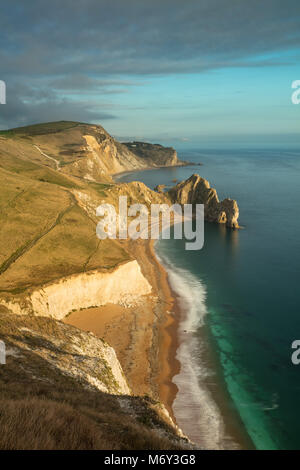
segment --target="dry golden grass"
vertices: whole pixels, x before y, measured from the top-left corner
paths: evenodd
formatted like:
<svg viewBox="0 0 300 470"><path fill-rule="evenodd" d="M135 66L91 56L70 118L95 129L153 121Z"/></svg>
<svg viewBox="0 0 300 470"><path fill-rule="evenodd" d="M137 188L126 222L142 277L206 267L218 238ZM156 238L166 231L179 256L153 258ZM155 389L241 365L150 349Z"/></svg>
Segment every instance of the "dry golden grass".
<svg viewBox="0 0 300 470"><path fill-rule="evenodd" d="M17 450L31 449L35 450L64 449L76 450L87 449L105 449L108 445L107 441L103 438L101 433L94 423L89 419L81 415L73 408L66 404L61 404L46 400L35 398L24 400L4 400L0 401L0 449L4 450L19 449Z"/></svg>
<svg viewBox="0 0 300 470"><path fill-rule="evenodd" d="M7 363L0 366L0 449L169 449L183 448L186 443L178 438L155 402L147 397L121 396L103 393L70 375L64 373L54 365L64 360L66 353L71 354L70 345L70 337L75 338L81 335L80 330L48 318L28 316L20 316L2 312L0 316L0 339L5 341L7 350L12 352L7 356ZM39 352L42 345L44 352L42 357ZM78 355L74 355L75 368ZM55 363L50 361L55 354ZM84 354L80 360L86 360Z"/></svg>
<svg viewBox="0 0 300 470"><path fill-rule="evenodd" d="M149 449L147 450L182 449L179 442L177 446L166 437L161 437L154 430L148 429L131 418L118 415L114 412L101 413L96 410L86 409L84 413L66 403L62 403L40 398L29 398L18 400L0 400L0 450L111 450L115 449L132 450Z"/></svg>

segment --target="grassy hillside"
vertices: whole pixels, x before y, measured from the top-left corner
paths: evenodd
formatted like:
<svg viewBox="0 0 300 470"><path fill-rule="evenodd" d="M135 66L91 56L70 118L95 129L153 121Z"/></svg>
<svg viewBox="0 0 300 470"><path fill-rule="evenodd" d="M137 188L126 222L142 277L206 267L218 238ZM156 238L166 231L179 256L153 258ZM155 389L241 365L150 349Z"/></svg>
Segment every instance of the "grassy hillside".
<svg viewBox="0 0 300 470"><path fill-rule="evenodd" d="M0 157L5 156L4 167L8 164L20 171L35 171L34 163L57 170L62 174L67 174L81 180L100 181L104 182L111 181L111 174L147 166L138 156L129 151L127 147L114 140L101 126L75 122L61 121L34 125L0 132Z"/></svg>
<svg viewBox="0 0 300 470"><path fill-rule="evenodd" d="M95 270L108 271L133 258L127 250L126 241L110 240L99 240L96 235L96 209L103 201L118 205L119 195L127 195L129 204L136 202L147 203L160 202L163 196L151 191L142 183L114 184L106 170L111 164L115 169L140 164L122 145L117 143L99 126L89 126L84 124L59 122L0 132L0 339L6 343L7 363L0 366L0 449L172 449L183 448L188 444L177 436L177 432L159 404L150 398L114 395L118 388L110 364L99 357L99 350L109 347L96 337L54 320L33 315L15 316L5 305L12 305L4 302L19 302L23 310L29 292L67 276ZM99 390L99 383L107 388L108 393Z"/></svg>
<svg viewBox="0 0 300 470"><path fill-rule="evenodd" d="M96 207L104 200L118 205L119 194L127 194L129 204L136 202L146 202L148 188L143 185L134 184L121 186L113 184L108 174L102 174L103 178L93 180L92 173L86 178L81 175L80 161L90 162L84 136L88 134L92 145L103 140L105 145L102 149L106 159L112 158L113 153L118 150L117 159L127 158L129 154L123 155L121 145L113 140L101 126L93 126L81 123L62 121L31 126L0 132L0 247L0 295L22 293L29 289L72 274L97 269L108 270L132 258L118 241L108 240L100 241L96 236ZM75 157L77 167L71 164ZM152 193L149 198L159 197Z"/></svg>
<svg viewBox="0 0 300 470"><path fill-rule="evenodd" d="M29 154L25 157L27 144L23 145L17 138L16 146L3 145L5 152L0 148L0 225L0 293L7 292L15 293L23 291L30 287L40 285L63 276L93 269L110 269L131 258L117 242L108 240L100 241L96 236L96 222L95 211L91 216L78 204L76 193L80 191L86 192L96 208L111 186L106 184L90 182L69 176L47 166L29 159Z"/></svg>
<svg viewBox="0 0 300 470"><path fill-rule="evenodd" d="M18 136L29 136L49 134L66 130L80 125L81 123L69 121L61 121L55 122L44 123L27 126L5 130L0 131L0 136L6 136L12 138Z"/></svg>
<svg viewBox="0 0 300 470"><path fill-rule="evenodd" d="M16 316L4 311L0 314L0 339L5 340L7 351L7 365L0 365L0 449L130 449L181 449L187 445L183 439L179 439L169 421L161 411L160 405L148 398L103 393L91 384L91 377L104 382L109 389L114 389L114 381L108 364L93 355L90 343L99 342L99 348L106 347L100 340L75 328L47 318Z"/></svg>

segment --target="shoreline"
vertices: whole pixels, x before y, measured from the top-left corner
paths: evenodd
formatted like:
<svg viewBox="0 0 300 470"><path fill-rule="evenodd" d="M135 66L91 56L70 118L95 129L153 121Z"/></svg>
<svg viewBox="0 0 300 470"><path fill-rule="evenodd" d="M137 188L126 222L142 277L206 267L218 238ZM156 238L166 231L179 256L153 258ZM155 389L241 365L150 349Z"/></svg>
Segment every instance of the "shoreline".
<svg viewBox="0 0 300 470"><path fill-rule="evenodd" d="M153 286L153 293L143 299L143 303L131 308L110 304L74 312L63 321L104 338L115 349L130 387L135 395L150 395L164 404L175 424L202 449L211 448L207 429L212 429L207 422L216 424L216 415L218 420L216 429L221 429L223 436L220 440L220 445L216 444L213 448L253 449L254 447L233 404L221 375L220 364L211 344L205 353L205 362L214 374L213 387L207 382L199 404L199 396L191 396L191 388L189 379L180 384L180 391L176 383L181 376L182 365L178 356L183 340L181 328L187 314L180 297L171 284L168 271L157 256L153 240L123 241L127 249L138 261L144 275ZM182 427L182 418L176 412L176 399L180 406L182 416L186 396L189 405L191 399L193 413L201 404L203 411L210 411L205 422L198 409L199 420L187 421ZM201 333L201 342L208 344L208 333L204 326Z"/></svg>
<svg viewBox="0 0 300 470"><path fill-rule="evenodd" d="M179 388L176 383L182 374L182 360L178 357L184 341L180 328L189 315L182 295L176 291L170 279L170 272L155 252L155 240L126 240L121 242L132 257L138 261L143 274L150 283L153 291L148 299L144 299L143 304L132 309L111 305L97 308L87 323L78 320L82 318L82 312L75 312L79 317L72 323L75 314L71 314L70 323L83 329L90 330L102 337L115 349L133 393L138 395L149 394L164 404L175 424L182 428L183 432L202 448L231 449L251 449L255 448L236 409L227 389L215 347L209 339L210 334L207 327L203 326L201 333L201 342L206 345L205 358L200 356L214 376L214 386L204 380L203 398L203 408L199 414L203 433L207 434L206 430L211 428L210 423L215 421L215 431L222 436L217 442L213 434L205 440L198 429L194 435L193 428L197 427L193 414L190 421L182 426L178 414L174 408L179 394L189 397L192 388L189 384L190 377L183 381ZM114 174L114 182L119 182L117 177L125 174L137 173L140 170ZM201 414L209 409L208 402L210 402L210 412L207 416L205 428ZM199 397L194 397L194 407L199 409ZM190 166L193 162L186 162L171 167ZM211 447L210 441L214 441L215 446ZM152 170L163 168L146 168ZM121 330L117 325L122 325Z"/></svg>
<svg viewBox="0 0 300 470"><path fill-rule="evenodd" d="M177 424L175 415L173 409L173 404L178 392L178 387L173 381L173 377L180 373L181 365L176 356L179 345L178 328L179 330L181 312L177 296L172 289L168 279L168 274L165 268L159 261L156 254L153 239L149 244L149 251L151 254L153 262L157 265L157 275L159 278L164 295L164 300L169 305L163 313L158 330L158 350L159 368L156 379L158 386L158 390L160 401L165 405L173 420Z"/></svg>
<svg viewBox="0 0 300 470"><path fill-rule="evenodd" d="M119 178L133 173L138 173L144 171L158 170L165 169L179 168L191 166L191 167L196 166L203 166L203 163L180 161L182 162L175 165L165 165L149 167L131 170L127 170L111 175L115 183L119 183L121 182L117 179Z"/></svg>
<svg viewBox="0 0 300 470"><path fill-rule="evenodd" d="M206 353L201 352L202 367L207 367L209 372L213 374L213 382L210 375L201 382L201 387L197 385L196 395L193 392L191 382L197 378L192 370L191 357L188 357L188 363L180 355L180 351L185 343L189 343L193 340L183 326L185 322L190 323L188 308L185 304L185 299L181 297L172 284L169 273L169 267L165 266L162 260L158 258L153 247L153 253L160 268L164 271L167 283L174 299L173 316L171 323L167 320L162 325L162 338L164 335L171 344L165 354L166 341L164 346L160 346L161 352L168 361L168 370L161 369L160 386L160 397L164 404L171 408L176 423L188 437L203 449L251 449L255 448L228 393L217 354L209 340L208 328L204 323L201 329L201 343L205 344ZM167 393L165 389L172 384L172 388ZM215 439L215 434L220 436L219 441ZM215 440L215 444L211 447L211 442ZM201 393L201 400L198 399Z"/></svg>

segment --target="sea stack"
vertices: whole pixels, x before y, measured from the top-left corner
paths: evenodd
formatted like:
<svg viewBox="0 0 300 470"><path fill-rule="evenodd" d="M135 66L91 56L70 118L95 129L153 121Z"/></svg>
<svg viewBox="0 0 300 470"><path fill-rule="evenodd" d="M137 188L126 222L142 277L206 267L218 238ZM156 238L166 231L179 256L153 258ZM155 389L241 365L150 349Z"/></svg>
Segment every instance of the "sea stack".
<svg viewBox="0 0 300 470"><path fill-rule="evenodd" d="M232 228L239 228L238 220L239 214L239 209L236 201L232 199L227 198L222 201L219 200L216 190L210 187L210 183L208 181L196 174L194 174L186 180L179 183L168 191L168 193L173 203L186 204L204 204L204 208L205 220L212 222L222 223Z"/></svg>

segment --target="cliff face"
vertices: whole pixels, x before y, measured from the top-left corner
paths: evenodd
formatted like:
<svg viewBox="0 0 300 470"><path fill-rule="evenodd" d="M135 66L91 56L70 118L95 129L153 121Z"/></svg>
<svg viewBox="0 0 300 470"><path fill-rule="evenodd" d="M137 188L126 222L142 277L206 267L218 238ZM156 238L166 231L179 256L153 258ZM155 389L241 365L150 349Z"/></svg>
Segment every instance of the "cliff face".
<svg viewBox="0 0 300 470"><path fill-rule="evenodd" d="M194 174L187 180L179 183L167 192L173 203L186 204L204 204L204 212L206 221L226 224L228 227L237 228L239 227L238 223L239 211L237 201L227 198L222 201L219 200L216 190L210 187L210 185L208 181L196 174Z"/></svg>
<svg viewBox="0 0 300 470"><path fill-rule="evenodd" d="M16 314L33 314L58 319L62 319L73 310L108 304L117 304L125 306L129 306L136 305L142 296L151 293L151 286L141 272L139 264L135 261L122 264L110 272L91 271L87 273L82 273L61 279L56 282L45 285L38 289L33 291L25 297L15 295L11 299L2 300L1 304L5 306Z"/></svg>
<svg viewBox="0 0 300 470"><path fill-rule="evenodd" d="M99 180L99 176L111 175L126 171L132 171L146 168L146 163L144 162L131 152L124 146L112 138L104 129L99 126L90 126L90 128L85 130L88 132L83 137L86 143L84 149L86 153L86 159L76 162L77 168L86 173L84 178L92 180ZM74 174L74 164L66 169Z"/></svg>
<svg viewBox="0 0 300 470"><path fill-rule="evenodd" d="M4 339L7 346L7 356L13 360L18 357L24 359L22 363L25 369L30 368L27 358L26 352L34 351L37 360L44 361L51 368L62 374L82 383L85 388L94 388L102 392L114 394L131 394L130 390L114 350L102 340L91 334L86 333L63 323L56 323L48 320L44 322L40 319L22 320L16 319L12 313L8 314L0 313L0 318L4 325L0 329L1 337L9 324L10 330ZM34 372L39 376L43 375L43 370ZM13 321L19 326L19 330L13 326ZM48 378L51 382L51 373ZM32 367L38 364L34 363Z"/></svg>
<svg viewBox="0 0 300 470"><path fill-rule="evenodd" d="M135 154L138 158L143 160L146 166L176 166L184 163L179 160L176 152L174 148L170 147L164 147L158 144L153 144L141 142L129 142L122 145L126 146L133 154Z"/></svg>

